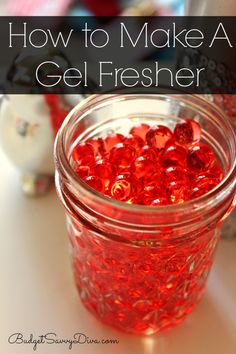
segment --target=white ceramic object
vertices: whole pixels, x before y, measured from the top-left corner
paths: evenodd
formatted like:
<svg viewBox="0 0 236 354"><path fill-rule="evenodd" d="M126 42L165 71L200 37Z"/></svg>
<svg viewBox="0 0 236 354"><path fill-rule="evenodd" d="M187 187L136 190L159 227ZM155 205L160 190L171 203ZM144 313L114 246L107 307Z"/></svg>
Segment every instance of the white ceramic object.
<svg viewBox="0 0 236 354"><path fill-rule="evenodd" d="M54 172L53 154L54 132L51 124L50 111L44 99L44 95L3 95L0 110L0 145L9 159L20 172L22 177L21 180L22 188L27 195L36 195L43 194L48 188Z"/></svg>

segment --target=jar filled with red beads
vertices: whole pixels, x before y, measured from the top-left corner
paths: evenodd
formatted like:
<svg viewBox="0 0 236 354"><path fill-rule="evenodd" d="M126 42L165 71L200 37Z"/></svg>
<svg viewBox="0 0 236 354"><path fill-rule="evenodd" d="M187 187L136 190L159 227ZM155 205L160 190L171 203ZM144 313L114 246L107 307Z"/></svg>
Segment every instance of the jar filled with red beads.
<svg viewBox="0 0 236 354"><path fill-rule="evenodd" d="M214 105L202 97L193 95L157 94L112 94L92 96L80 104L69 114L58 133L55 146L56 184L58 195L65 208L75 282L82 301L86 308L104 323L130 333L151 334L181 323L201 299L224 221L234 207L236 186L236 138L231 121Z"/></svg>

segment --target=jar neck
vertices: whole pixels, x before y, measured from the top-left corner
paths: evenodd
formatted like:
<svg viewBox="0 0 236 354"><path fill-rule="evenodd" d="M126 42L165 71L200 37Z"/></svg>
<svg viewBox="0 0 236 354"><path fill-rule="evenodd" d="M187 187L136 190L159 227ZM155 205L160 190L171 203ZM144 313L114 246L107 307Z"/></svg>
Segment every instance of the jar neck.
<svg viewBox="0 0 236 354"><path fill-rule="evenodd" d="M68 212L76 218L81 218L94 227L101 231L109 229L112 232L117 233L117 230L129 232L130 236L134 232L137 234L147 233L151 235L168 235L168 230L170 230L173 238L173 231L176 237L186 235L211 225L215 225L220 222L231 206L236 190L236 168L235 163L236 141L232 124L216 106L200 97L192 95L179 96L179 98L195 107L196 111L200 110L205 112L209 117L217 121L220 130L224 130L225 138L228 139L228 157L230 162L224 179L215 189L200 197L182 204L155 207L136 205L130 205L107 197L94 190L76 175L69 163L69 159L67 153L68 146L71 142L71 136L76 133L76 128L83 117L83 113L90 111L100 103L107 104L114 100L127 99L127 95L102 95L94 95L77 106L68 116L62 126L57 136L55 145L56 177L56 184L59 195L65 206ZM157 95L146 95L149 96L159 96Z"/></svg>

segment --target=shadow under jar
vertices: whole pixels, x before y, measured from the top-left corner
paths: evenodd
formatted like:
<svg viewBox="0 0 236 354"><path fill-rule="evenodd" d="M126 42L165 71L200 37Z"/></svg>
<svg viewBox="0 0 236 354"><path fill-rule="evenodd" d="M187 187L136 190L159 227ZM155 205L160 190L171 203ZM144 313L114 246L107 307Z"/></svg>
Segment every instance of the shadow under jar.
<svg viewBox="0 0 236 354"><path fill-rule="evenodd" d="M235 165L236 141L232 125L218 108L201 97L192 95L150 95L113 94L91 96L71 112L60 129L55 143L56 182L57 192L66 212L75 281L83 303L95 316L105 323L127 332L142 334L151 334L180 323L199 301L203 293L224 220L233 208L236 185L236 169ZM94 190L75 174L70 164L72 150L77 143L96 136L105 136L112 131L125 134L138 122L165 125L172 129L183 117L197 120L202 128L203 140L212 146L223 169L225 177L219 185L205 195L182 204L154 207L128 204L107 197Z"/></svg>

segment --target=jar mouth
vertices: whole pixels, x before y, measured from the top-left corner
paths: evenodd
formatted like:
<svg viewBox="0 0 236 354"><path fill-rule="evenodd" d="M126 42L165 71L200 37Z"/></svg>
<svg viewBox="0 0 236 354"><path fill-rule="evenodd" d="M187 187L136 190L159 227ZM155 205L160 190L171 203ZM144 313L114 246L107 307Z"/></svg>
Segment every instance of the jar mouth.
<svg viewBox="0 0 236 354"><path fill-rule="evenodd" d="M208 106L216 112L216 114L220 115L224 118L233 139L233 149L235 158L230 169L218 185L207 193L201 196L179 204L172 204L161 206L153 206L134 204L129 204L109 197L97 191L90 186L77 175L73 169L66 155L65 144L65 134L67 127L75 113L79 111L82 113L93 108L99 101L101 105L106 98L121 99L122 94L115 94L95 94L90 96L83 101L77 104L67 116L62 125L55 139L54 151L56 167L57 165L64 171L65 175L69 175L74 186L92 196L94 203L104 203L112 208L115 206L120 210L129 212L136 211L140 213L162 215L176 212L186 214L186 210L202 209L216 202L228 187L236 181L236 136L233 124L223 111L215 104L209 101L205 98L196 94L184 94L194 99L196 106L204 103L206 111ZM155 96L155 94L140 94L140 96ZM124 96L132 96L132 94L127 94ZM231 195L231 199L233 199L234 195ZM183 99L182 94L180 99ZM159 94L156 96L163 96ZM178 96L175 92L174 95Z"/></svg>

